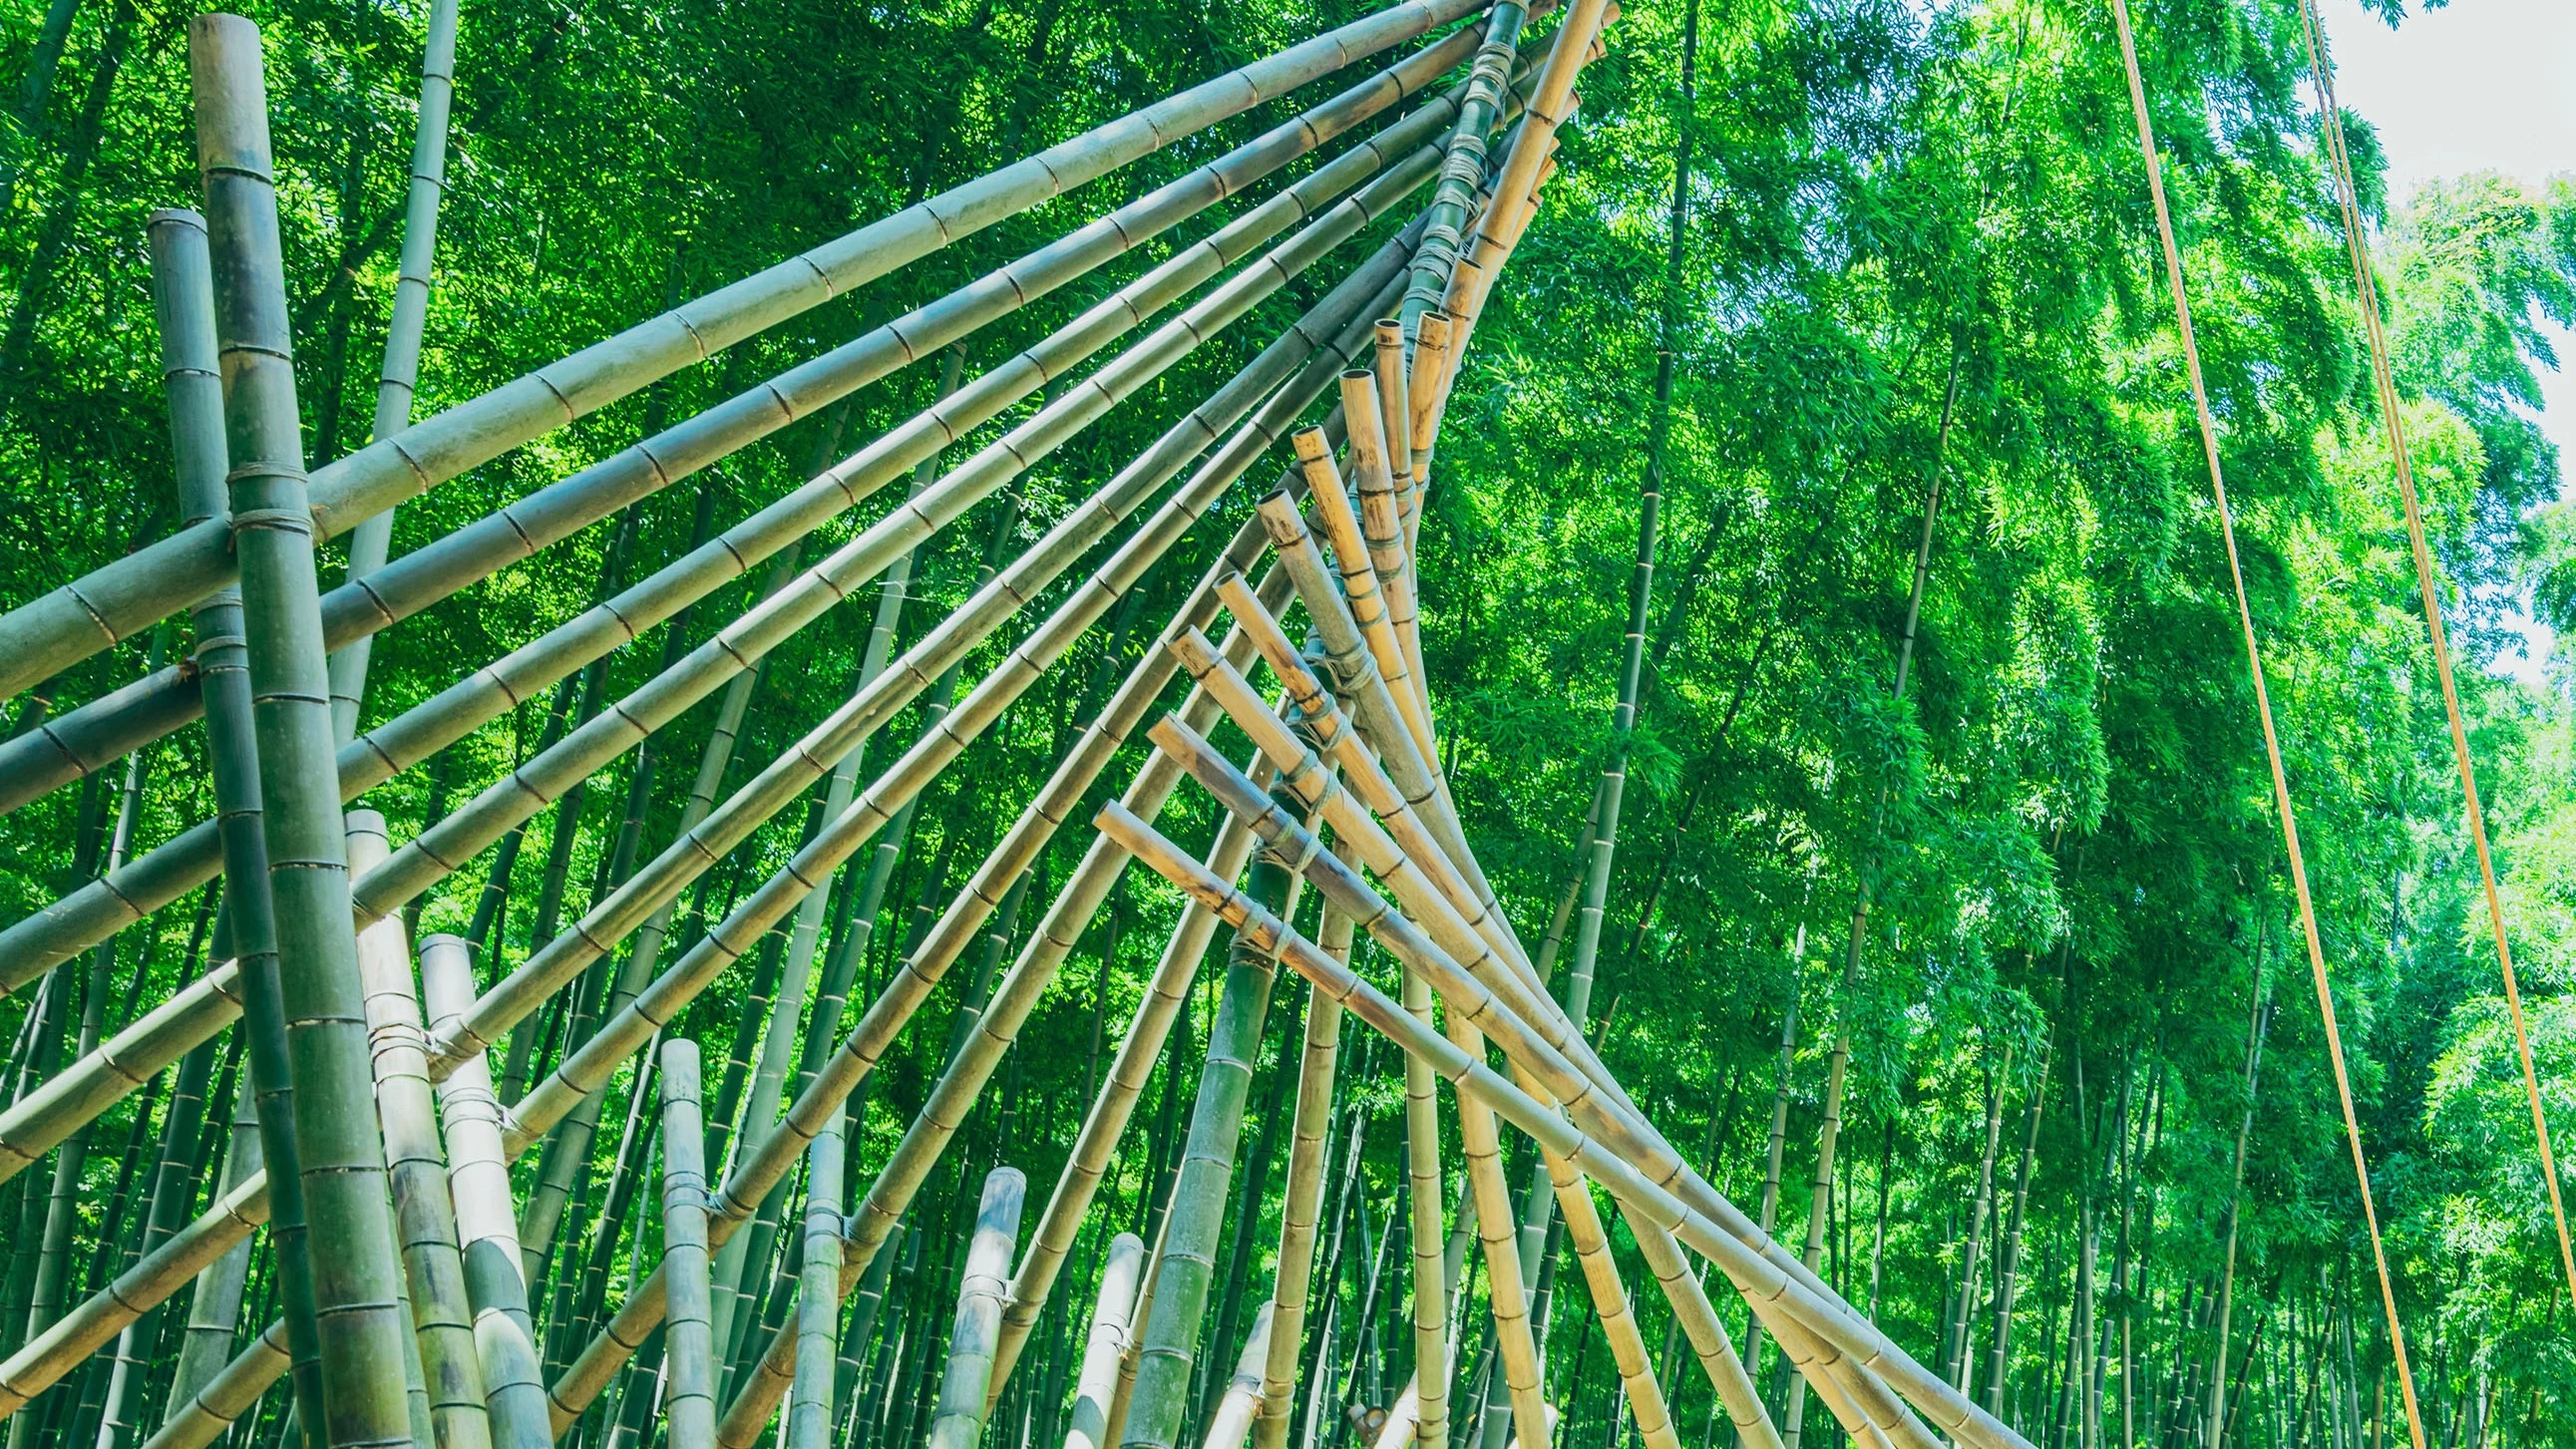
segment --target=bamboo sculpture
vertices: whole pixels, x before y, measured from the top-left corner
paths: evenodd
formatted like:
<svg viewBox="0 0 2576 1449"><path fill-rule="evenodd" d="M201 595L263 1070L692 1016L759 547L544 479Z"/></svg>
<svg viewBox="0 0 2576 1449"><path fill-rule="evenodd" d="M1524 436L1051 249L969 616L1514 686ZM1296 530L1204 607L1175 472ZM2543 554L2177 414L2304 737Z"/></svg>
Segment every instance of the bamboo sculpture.
<svg viewBox="0 0 2576 1449"><path fill-rule="evenodd" d="M192 27L206 214L156 213L150 236L183 523L175 534L0 619L0 687L15 691L188 608L197 654L0 742L0 812L100 771L203 717L216 816L148 847L122 823L61 901L0 929L0 990L66 1026L65 972L197 889L214 963L113 1030L103 1018L0 1108L0 1180L46 1196L68 1262L90 1123L175 1076L163 1142L124 1159L149 1185L127 1266L66 1305L62 1269L31 1276L0 1376L0 1415L182 1449L256 1422L316 1444L730 1446L838 1444L969 1449L989 1431L1081 1449L1303 1449L1341 1429L1442 1449L1480 1412L1488 1445L1549 1443L1543 1249L1559 1213L1642 1442L1682 1442L1612 1248L1606 1189L1710 1391L1754 1449L1784 1443L1702 1279L1712 1264L1855 1440L1894 1449L2028 1449L1997 1417L1900 1351L1676 1154L1582 1036L1620 810L1615 759L1585 829L1584 875L1533 955L1476 858L1440 766L1419 557L1438 432L1479 312L1536 211L1579 75L1616 7L1516 1L1410 0L1270 56L854 232L411 425L454 69L455 6L432 6L405 243L372 443L307 475L296 425L255 29L222 15ZM383 556L395 505L868 280L1365 59L1373 67L1286 121L1007 264L399 557ZM596 604L359 733L369 641L434 603L623 513ZM672 485L933 355L948 373L932 406L840 457L836 411L800 484L726 524L702 492L691 544L669 565L619 577L638 507ZM972 1230L945 1231L940 1183L978 1181L979 1113L1010 1110L1012 1053L1052 989L1093 978L1093 1091L1022 1252L1023 1169L983 1156ZM1010 712L1114 619L1042 788L980 858L944 828L919 905L894 893L926 793L971 750L1031 748ZM1147 407L1211 341L1350 245L1359 256L1092 491L1024 520L1022 480L1117 409ZM872 584L877 608L845 693L726 792L765 661ZM552 724L508 774L446 794L406 839L353 801L552 689ZM1225 202L1232 218L971 377L970 338ZM1342 1041L1348 1015L1401 1058L1406 1176L1395 1204L1358 1170L1370 1122L1349 1094L1379 1059ZM1137 860L1185 896L1111 1050L1122 880ZM903 646L915 557L974 514L993 528L985 574ZM914 1114L888 1149L877 1075L907 1033L947 1032ZM631 753L624 808L578 909L581 791ZM708 730L675 832L653 837L651 785L682 719ZM467 939L410 933L423 894L461 871L492 881ZM1655 525L1651 460L1617 731L1634 724ZM537 923L521 946L501 905L530 823L550 841ZM280 1317L236 1346L254 1237L267 1227ZM1219 808L1206 848L1186 852L1158 832L1185 779ZM694 1031L714 992L737 1035L712 1097ZM1308 984L1291 1046L1262 1061L1281 966ZM681 634L690 611L746 577L767 582L697 645ZM154 1365L159 1303L197 1284L174 1370ZM642 684L610 699L605 664L660 629ZM1264 465L1279 478L1221 537L1201 528ZM319 591L315 544L354 529L350 581ZM1505 1127L1538 1146L1526 1202L1511 1197ZM794 847L763 856L762 831L800 800L812 823ZM203 1197L187 1169L231 1131L224 1172ZM1158 591L1158 564L1213 556L1191 588ZM1097 787L1129 744L1149 747L1105 808ZM1211 1019L1187 1007L1222 929ZM58 1408L102 1349L87 1419ZM1060 879L1047 852L1069 823L1086 848ZM1369 984L1354 948L1392 959L1393 996ZM1441 1147L1453 1105L1463 1160L1453 1199ZM1255 745L1238 764L1206 741L1224 721ZM1480 1402L1464 1356L1483 1340L1494 1390ZM235 1076L244 1127L208 1113ZM1568 1002L1548 991L1571 922ZM1371 1343L1409 1340L1384 1384ZM1129 1132L1161 1072L1155 1133ZM890 759L869 749L918 715Z"/></svg>

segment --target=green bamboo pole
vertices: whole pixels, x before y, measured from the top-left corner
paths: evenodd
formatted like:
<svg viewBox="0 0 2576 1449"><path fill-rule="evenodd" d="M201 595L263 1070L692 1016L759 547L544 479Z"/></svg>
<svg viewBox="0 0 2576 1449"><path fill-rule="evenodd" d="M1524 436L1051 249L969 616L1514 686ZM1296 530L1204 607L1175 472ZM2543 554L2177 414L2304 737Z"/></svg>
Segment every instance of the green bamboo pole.
<svg viewBox="0 0 2576 1449"><path fill-rule="evenodd" d="M516 1232L513 1198L501 1129L502 1109L493 1094L488 1061L479 1053L457 1064L438 1089L465 1296L482 1373L491 1439L497 1449L544 1449L551 1441ZM434 1034L447 1036L473 995L471 952L460 937L433 934L420 944L422 992Z"/></svg>
<svg viewBox="0 0 2576 1449"><path fill-rule="evenodd" d="M844 1174L844 1115L815 1139L809 1151L807 1199L796 1334L797 1375L791 1391L786 1437L787 1449L828 1449L832 1441L835 1377L842 1303L840 1288L843 1220L839 1209Z"/></svg>
<svg viewBox="0 0 2576 1449"><path fill-rule="evenodd" d="M193 1197L196 1183L188 1174L200 1137L208 1087L217 1053L211 1041L191 1051L183 1061L166 1116L137 1253L147 1253L174 1233ZM158 1337L159 1319L157 1310L146 1314L119 1334L100 1418L99 1449L127 1449L138 1437L145 1382L151 1372L148 1357Z"/></svg>
<svg viewBox="0 0 2576 1449"><path fill-rule="evenodd" d="M283 1324L272 1324L243 1354L225 1365L184 1403L174 1405L162 1428L146 1441L144 1449L204 1449L254 1409L265 1390L288 1371L290 1357Z"/></svg>
<svg viewBox="0 0 2576 1449"><path fill-rule="evenodd" d="M864 498L877 487L999 413L1173 300L1439 130L1455 110L1455 96L1434 100L1158 267L1022 355L660 572L372 731L341 753L341 798L348 799L437 752L555 680L615 648ZM884 372L978 326L993 306L1060 285L1294 158L1312 137L1348 127L1439 74L1454 57L1444 45L1287 124L1072 236L853 343ZM522 536L557 537L555 519L595 493L593 519L687 460L703 467L725 451L706 443L684 456L676 441L652 440L616 460L615 478L586 472L459 534L396 560L360 590L336 590L325 610L326 639L339 620L390 623L482 575L455 571L502 550L523 557ZM221 866L212 830L199 826L98 885L0 931L0 989L16 990L45 968L212 876ZM43 762L0 749L0 806L9 803L7 781L37 778ZM803 396L820 384L792 373L742 396L773 407L776 395ZM104 745L76 750L84 762L110 757Z"/></svg>
<svg viewBox="0 0 2576 1449"><path fill-rule="evenodd" d="M1109 1243L1077 1377L1074 1400L1062 1449L1101 1449L1109 1399L1115 1387L1118 1364L1128 1344L1128 1330L1135 1308L1145 1252L1141 1239L1130 1233L1119 1233Z"/></svg>
<svg viewBox="0 0 2576 1449"><path fill-rule="evenodd" d="M1505 80L1528 10L1515 0L1500 0L1486 13L1485 34L1455 126L1444 150L1440 184L1435 193L1423 251L1414 261L1400 317L1407 332L1417 331L1422 314L1433 309L1447 287L1477 192L1484 183L1488 133L1503 119Z"/></svg>
<svg viewBox="0 0 2576 1449"><path fill-rule="evenodd" d="M344 845L333 771L328 692L313 555L315 536L304 471L277 222L259 32L248 20L217 14L191 21L191 55L226 401L230 493L269 872L302 1222L279 1219L280 1234L302 1233L310 1304L289 1291L290 1344L316 1349L311 1392L298 1391L309 1443L382 1444L410 1432L401 1361L406 1331L394 1303L400 1289L366 1046ZM299 1341L293 1325L307 1314L333 1331Z"/></svg>
<svg viewBox="0 0 2576 1449"><path fill-rule="evenodd" d="M320 469L310 494L317 536L325 538L663 376L970 234L1362 58L1468 13L1473 0L1410 0L1276 53L958 187L635 327ZM0 617L0 695L12 695L220 587L230 573L224 524L198 525Z"/></svg>
<svg viewBox="0 0 2576 1449"><path fill-rule="evenodd" d="M1336 1079L1342 1013L1339 1004L1320 993L1308 993L1272 1297L1273 1320L1261 1371L1259 1417L1253 1427L1255 1449L1284 1449L1290 1429L1297 1365L1304 1336ZM1319 943L1347 965L1353 939L1353 923L1346 913L1326 907L1319 928Z"/></svg>
<svg viewBox="0 0 2576 1449"><path fill-rule="evenodd" d="M1670 1232L1638 1214L1630 1213L1621 1207L1643 1255L1662 1288L1693 1351L1742 1441L1755 1449L1780 1449L1780 1440L1760 1396L1708 1298L1697 1272L1693 1271Z"/></svg>
<svg viewBox="0 0 2576 1449"><path fill-rule="evenodd" d="M774 919L794 897L793 879L817 879L899 801L913 797L928 772L945 765L1143 574L1143 569L1238 476L1328 380L1360 336L1347 323L1296 384L1204 466L1181 492L1019 651L1018 659L986 680L933 739L924 739L783 875L737 913L738 920ZM845 1100L982 921L1004 888L1065 817L1152 697L1147 691L1102 716L953 908L922 943L897 979L788 1114L789 1135L774 1140L750 1172L736 1172L747 1199L728 1183L727 1207L744 1215L793 1160L781 1146L811 1138L810 1115ZM650 1281L551 1392L559 1424L577 1415L659 1316L658 1286ZM1407 239L1401 235L1309 312L1310 319L1363 315L1373 294L1390 292ZM650 993L636 1007L671 1012L703 986L710 973L686 963L666 978L668 1002ZM766 1362L753 1390L783 1388L786 1365ZM1239 532L1228 556L1250 556L1260 536L1248 528ZM1045 980L1024 955L1014 975L1037 987ZM1213 609L1212 576L1193 597L1192 609ZM700 947L710 960L726 948L722 928ZM844 1273L863 1270L867 1256L853 1251ZM1184 438L1206 425L1187 422L1166 438ZM577 1074L613 1059L603 1054L594 1063L566 1063ZM988 1038L998 1029L998 1015L990 1012L981 1025ZM754 1402L748 1389L736 1409L748 1414ZM740 1218L729 1216L716 1230L727 1233ZM614 1036L615 1022L593 1043ZM992 587L1014 583L1007 572ZM1077 918L1087 920L1097 895ZM1055 934L1043 929L1033 946ZM1079 927L1064 935L1067 950Z"/></svg>
<svg viewBox="0 0 2576 1449"><path fill-rule="evenodd" d="M428 1070L423 1016L401 923L392 919L374 924L358 938L378 1107L383 1124L399 1238L437 1449L487 1449L493 1441L486 1408L486 1390L458 1234L457 1218ZM352 869L382 856L386 846L382 816L364 810L349 813Z"/></svg>
<svg viewBox="0 0 2576 1449"><path fill-rule="evenodd" d="M1017 1168L997 1167L986 1177L979 1202L935 1412L926 1442L929 1449L973 1449L980 1439L1012 1252L1025 1199L1026 1177Z"/></svg>
<svg viewBox="0 0 2576 1449"><path fill-rule="evenodd" d="M699 1094L699 1054L696 1042L674 1037L662 1044L664 1272L670 1284L671 1305L664 1346L669 1380L663 1402L674 1446L705 1446L713 1442L715 1411L707 1229L710 1215Z"/></svg>
<svg viewBox="0 0 2576 1449"><path fill-rule="evenodd" d="M427 20L414 146L411 155L402 248L378 387L371 440L386 439L409 426L425 329L440 205L443 194L446 141L452 98L458 15L458 0L433 0ZM330 656L334 741L344 745L356 734L372 645L371 634L343 645ZM384 567L389 550L394 510L389 507L358 523L350 535L346 578L354 584Z"/></svg>
<svg viewBox="0 0 2576 1449"><path fill-rule="evenodd" d="M147 226L181 520L186 525L224 512L228 448L224 433L211 273L204 219L192 211L156 211ZM246 942L269 940L265 845L262 838L238 590L219 590L192 610L217 813L214 853L235 872L225 891L224 923L238 952ZM218 1198L263 1166L267 1140L292 1142L281 1121L265 1131L254 1108L263 1074L271 1090L284 1086L282 1021L276 1007L273 956L256 954L260 1008L245 1027L250 1046L236 1098L236 1123ZM227 1359L250 1257L247 1241L209 1267L192 1297L188 1328L173 1376L171 1408L195 1397ZM226 1020L243 1013L239 1002L228 1012L191 1003L176 1010L185 1019L200 1012ZM120 1034L120 1041L169 1013L167 1005ZM237 963L228 963L206 977L238 973ZM0 1173L17 1167L0 1151ZM140 1059L136 1053L120 1052L116 1060Z"/></svg>

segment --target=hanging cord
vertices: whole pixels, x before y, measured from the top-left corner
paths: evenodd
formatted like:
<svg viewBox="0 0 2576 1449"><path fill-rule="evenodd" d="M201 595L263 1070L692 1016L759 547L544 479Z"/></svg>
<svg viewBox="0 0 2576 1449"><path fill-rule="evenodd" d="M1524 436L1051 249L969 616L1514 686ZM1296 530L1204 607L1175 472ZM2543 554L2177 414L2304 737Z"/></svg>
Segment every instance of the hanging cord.
<svg viewBox="0 0 2576 1449"><path fill-rule="evenodd" d="M2312 78L2337 191L2359 309L2370 350L2377 393L2409 535L2418 585L2444 698L2469 831L2481 873L2489 919L2565 1273L2572 1300L2576 1300L2576 1260L2540 1093L2515 968L2511 957L2480 795L2477 787L2405 435L2387 342L2372 280L2363 228L2326 52L2323 25L2312 0L2300 0Z"/></svg>
<svg viewBox="0 0 2576 1449"><path fill-rule="evenodd" d="M2427 1447L2373 1196L2283 761L2242 572L2211 411L2197 349L2176 237L2161 179L2160 166L2125 0L2110 0L2174 303L2177 323L2228 562L2308 956L2370 1240L2413 1449Z"/></svg>

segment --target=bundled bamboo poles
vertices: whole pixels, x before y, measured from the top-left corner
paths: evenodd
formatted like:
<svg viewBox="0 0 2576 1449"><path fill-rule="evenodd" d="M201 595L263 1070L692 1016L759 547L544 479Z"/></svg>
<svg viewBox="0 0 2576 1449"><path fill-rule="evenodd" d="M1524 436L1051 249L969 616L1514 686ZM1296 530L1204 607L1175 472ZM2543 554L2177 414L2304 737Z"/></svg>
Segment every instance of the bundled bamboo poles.
<svg viewBox="0 0 2576 1449"><path fill-rule="evenodd" d="M310 504L317 538L331 537L423 490L867 281L1196 132L1467 12L1459 0L1409 0L1211 80L939 195L612 337L325 467L312 480ZM145 549L0 618L0 694L13 694L220 587L231 572L227 521L209 521Z"/></svg>

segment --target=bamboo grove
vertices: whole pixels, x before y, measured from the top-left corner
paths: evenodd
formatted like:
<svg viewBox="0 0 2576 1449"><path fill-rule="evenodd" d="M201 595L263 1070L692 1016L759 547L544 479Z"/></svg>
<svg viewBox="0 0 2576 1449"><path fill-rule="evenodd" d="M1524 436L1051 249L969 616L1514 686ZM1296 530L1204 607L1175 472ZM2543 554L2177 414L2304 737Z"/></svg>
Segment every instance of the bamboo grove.
<svg viewBox="0 0 2576 1449"><path fill-rule="evenodd" d="M2082 1449L2576 1444L2576 1279L2544 1134L2576 1110L2576 738L2564 676L2504 678L2510 600L2576 628L2576 540L2531 406L2547 320L2576 322L2576 190L2476 177L2387 197L2368 121L2334 108L2326 36L2302 0L1905 4L1872 0L1409 0L1389 6L302 5L203 15L137 0L15 0L0 139L0 530L0 1031L0 1415L12 1445L863 1446Z"/></svg>

